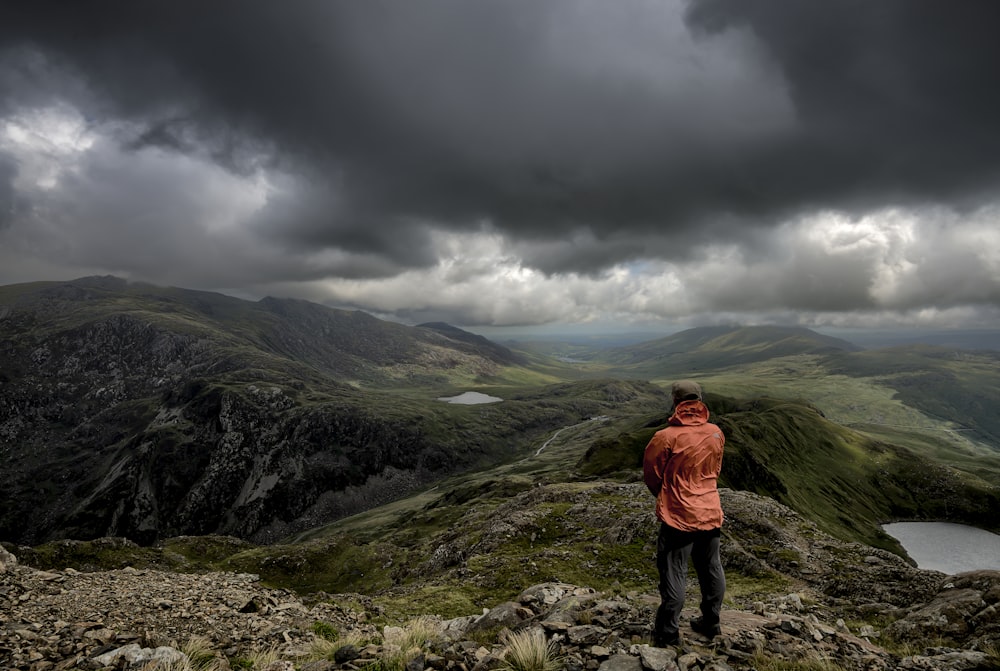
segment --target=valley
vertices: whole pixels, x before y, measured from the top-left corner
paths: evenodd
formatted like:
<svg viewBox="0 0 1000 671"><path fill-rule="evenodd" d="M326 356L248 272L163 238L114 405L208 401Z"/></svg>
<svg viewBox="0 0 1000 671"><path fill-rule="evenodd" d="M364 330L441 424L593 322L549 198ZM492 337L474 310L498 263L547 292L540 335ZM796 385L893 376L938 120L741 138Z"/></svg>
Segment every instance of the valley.
<svg viewBox="0 0 1000 671"><path fill-rule="evenodd" d="M24 564L39 570L215 572L255 575L267 588L362 607L389 623L429 613L455 618L494 607L535 584L573 584L640 603L654 590L652 502L640 481L641 450L666 419L669 382L690 376L702 382L713 418L728 436L723 472L728 608L738 613L797 590L817 600L823 617L900 619L936 594L937 574L914 570L899 543L880 528L887 521L940 519L1000 532L1000 452L996 444L997 352L918 347L868 351L803 329L744 327L697 329L632 346L551 350L501 345L441 324L406 327L310 304L267 299L258 303L95 277L72 282L1 288L0 451L4 458L0 542ZM954 645L994 644L988 629L951 638ZM467 394L491 403L448 403Z"/></svg>

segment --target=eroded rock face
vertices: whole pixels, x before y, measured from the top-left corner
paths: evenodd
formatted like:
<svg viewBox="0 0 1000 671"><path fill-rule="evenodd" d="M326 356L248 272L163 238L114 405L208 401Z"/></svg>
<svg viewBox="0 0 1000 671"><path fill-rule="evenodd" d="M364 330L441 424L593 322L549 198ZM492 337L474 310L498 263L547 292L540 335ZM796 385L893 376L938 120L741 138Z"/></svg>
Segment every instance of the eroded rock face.
<svg viewBox="0 0 1000 671"><path fill-rule="evenodd" d="M1000 571L984 571L964 573L949 577L942 581L937 592L928 602L915 604L906 609L904 615L888 627L886 633L900 641L920 641L935 640L943 636L977 643L982 647L994 644L1000 639Z"/></svg>
<svg viewBox="0 0 1000 671"><path fill-rule="evenodd" d="M17 564L17 558L11 553L1 546L0 547L0 574L4 573L14 568Z"/></svg>

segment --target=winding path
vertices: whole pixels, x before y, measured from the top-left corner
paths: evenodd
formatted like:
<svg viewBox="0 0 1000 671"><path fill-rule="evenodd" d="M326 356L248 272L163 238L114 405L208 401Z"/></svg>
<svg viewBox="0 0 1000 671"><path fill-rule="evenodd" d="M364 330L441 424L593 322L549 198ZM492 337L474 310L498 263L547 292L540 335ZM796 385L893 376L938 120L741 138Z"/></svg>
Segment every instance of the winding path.
<svg viewBox="0 0 1000 671"><path fill-rule="evenodd" d="M536 452L534 456L539 456L545 448L565 430L579 427L591 422L598 421L606 421L612 418L608 416L602 415L594 417L588 419L573 425L566 426L556 430L554 434L542 444L540 448Z"/></svg>

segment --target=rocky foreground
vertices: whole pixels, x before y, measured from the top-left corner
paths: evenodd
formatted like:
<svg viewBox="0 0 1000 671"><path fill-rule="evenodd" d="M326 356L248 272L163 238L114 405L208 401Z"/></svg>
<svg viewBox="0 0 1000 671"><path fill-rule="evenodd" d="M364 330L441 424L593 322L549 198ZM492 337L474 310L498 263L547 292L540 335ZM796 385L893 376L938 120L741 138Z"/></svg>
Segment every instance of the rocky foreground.
<svg viewBox="0 0 1000 671"><path fill-rule="evenodd" d="M802 589L744 605L731 605L723 612L723 635L709 641L682 625L682 645L663 649L648 646L650 625L658 598L652 593L601 593L586 587L553 582L531 586L514 599L480 613L449 620L422 618L416 644L403 642L414 623L375 624L379 610L362 596L317 594L305 599L287 591L264 588L254 575L230 573L182 574L135 568L86 573L71 569L43 571L22 564L0 547L0 668L5 670L52 671L67 669L248 669L320 671L369 668L384 671L481 671L501 667L508 660L504 632L532 629L542 632L567 671L645 671L753 669L963 670L1000 668L1000 572L983 571L953 576L913 569L896 556L875 550L847 581L852 584L875 578L871 592L875 597L927 590L928 597L904 607L877 600L846 601L803 582ZM871 622L890 622L882 627L843 618L850 613L868 615Z"/></svg>

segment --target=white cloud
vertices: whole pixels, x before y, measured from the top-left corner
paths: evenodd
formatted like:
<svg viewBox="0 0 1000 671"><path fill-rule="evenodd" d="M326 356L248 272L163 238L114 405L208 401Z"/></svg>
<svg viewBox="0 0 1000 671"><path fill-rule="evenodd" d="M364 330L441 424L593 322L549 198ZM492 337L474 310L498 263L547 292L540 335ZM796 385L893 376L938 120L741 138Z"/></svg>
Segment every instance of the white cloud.
<svg viewBox="0 0 1000 671"><path fill-rule="evenodd" d="M433 268L374 281L323 281L322 292L334 304L367 305L385 314L412 315L448 313L465 325L508 325L586 322L644 323L657 321L766 323L796 321L808 325L855 326L876 324L942 326L971 320L982 311L982 303L994 301L1000 284L997 260L1000 238L993 224L997 209L991 207L966 216L939 210L925 212L892 208L859 217L830 211L793 220L777 228L760 232L754 247L766 249L768 255L756 257L737 244L716 244L679 261L652 258L589 275L571 273L546 275L524 266L498 234L435 234L439 263ZM946 301L940 300L941 287L949 287ZM965 258L968 262L956 265L953 258Z"/></svg>
<svg viewBox="0 0 1000 671"><path fill-rule="evenodd" d="M26 110L2 120L0 124L0 151L16 158L18 166L18 176L14 183L15 188L26 190L40 189L50 190L58 186L61 176L65 173L73 170L78 156L92 147L97 136L89 129L78 111L68 105L58 105L53 107L31 110Z"/></svg>

